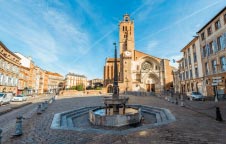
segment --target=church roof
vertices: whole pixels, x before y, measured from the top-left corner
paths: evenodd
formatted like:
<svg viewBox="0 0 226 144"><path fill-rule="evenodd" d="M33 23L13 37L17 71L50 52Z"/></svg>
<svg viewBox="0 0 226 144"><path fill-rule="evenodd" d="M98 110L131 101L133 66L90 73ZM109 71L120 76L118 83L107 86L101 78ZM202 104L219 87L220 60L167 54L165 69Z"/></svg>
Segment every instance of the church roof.
<svg viewBox="0 0 226 144"><path fill-rule="evenodd" d="M156 57L143 52L136 50L133 51L138 52L144 54L148 56L150 56L157 59L161 60L161 58Z"/></svg>
<svg viewBox="0 0 226 144"><path fill-rule="evenodd" d="M106 58L106 62L114 62L114 58ZM117 58L117 62L120 62L120 58Z"/></svg>

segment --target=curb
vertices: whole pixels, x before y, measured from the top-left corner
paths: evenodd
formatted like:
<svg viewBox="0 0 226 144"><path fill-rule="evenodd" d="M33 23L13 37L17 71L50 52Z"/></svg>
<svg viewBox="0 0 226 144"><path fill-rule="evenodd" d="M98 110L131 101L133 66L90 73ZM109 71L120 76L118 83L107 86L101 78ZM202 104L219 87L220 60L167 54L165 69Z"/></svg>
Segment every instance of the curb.
<svg viewBox="0 0 226 144"><path fill-rule="evenodd" d="M28 102L21 104L22 105L13 106L10 108L0 112L0 116L13 110L16 109L23 107L27 105L32 104L32 102Z"/></svg>

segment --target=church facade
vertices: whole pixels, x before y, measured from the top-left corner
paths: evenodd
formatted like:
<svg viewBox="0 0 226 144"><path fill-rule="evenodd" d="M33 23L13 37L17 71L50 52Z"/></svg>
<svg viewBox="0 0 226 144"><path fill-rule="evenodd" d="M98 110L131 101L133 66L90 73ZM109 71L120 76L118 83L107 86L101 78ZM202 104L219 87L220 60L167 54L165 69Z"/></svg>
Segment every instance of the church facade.
<svg viewBox="0 0 226 144"><path fill-rule="evenodd" d="M120 92L130 91L159 92L166 90L168 90L172 87L173 75L172 70L174 69L169 64L170 61L166 59L162 59L139 51L135 50L134 27L134 21L130 20L130 16L127 14L125 14L122 21L119 24L119 50L120 56L117 60L118 69L119 87ZM107 87L108 92L112 91L114 71L114 58L106 58L104 69L104 86Z"/></svg>

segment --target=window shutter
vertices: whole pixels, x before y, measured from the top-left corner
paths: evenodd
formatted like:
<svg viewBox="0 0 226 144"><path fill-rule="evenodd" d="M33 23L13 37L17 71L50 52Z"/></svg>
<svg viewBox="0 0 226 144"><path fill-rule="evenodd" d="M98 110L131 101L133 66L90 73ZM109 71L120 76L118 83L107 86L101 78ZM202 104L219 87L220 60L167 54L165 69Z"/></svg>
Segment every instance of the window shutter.
<svg viewBox="0 0 226 144"><path fill-rule="evenodd" d="M206 46L206 55L209 56L210 54L210 47L208 43Z"/></svg>
<svg viewBox="0 0 226 144"><path fill-rule="evenodd" d="M216 40L214 40L213 43L214 49L215 54L216 53L218 49Z"/></svg>
<svg viewBox="0 0 226 144"><path fill-rule="evenodd" d="M226 48L226 32L222 35L223 37L223 42L222 40L223 44L223 48Z"/></svg>

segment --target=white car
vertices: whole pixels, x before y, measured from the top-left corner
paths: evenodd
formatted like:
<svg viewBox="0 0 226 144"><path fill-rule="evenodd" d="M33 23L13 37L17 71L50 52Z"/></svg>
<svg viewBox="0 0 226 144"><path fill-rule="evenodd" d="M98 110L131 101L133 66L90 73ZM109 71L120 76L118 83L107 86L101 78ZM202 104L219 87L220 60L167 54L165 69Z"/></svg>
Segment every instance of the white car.
<svg viewBox="0 0 226 144"><path fill-rule="evenodd" d="M12 94L10 93L0 93L0 105L7 104L8 103L9 104L12 98Z"/></svg>
<svg viewBox="0 0 226 144"><path fill-rule="evenodd" d="M202 100L203 102L204 98L204 97L201 93L197 92L190 92L186 95L188 96L190 100Z"/></svg>
<svg viewBox="0 0 226 144"><path fill-rule="evenodd" d="M20 95L18 95L14 97L13 96L12 101L16 102L17 101L26 101L27 100L26 96Z"/></svg>

